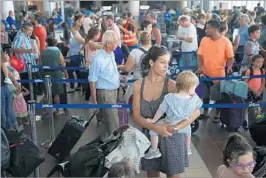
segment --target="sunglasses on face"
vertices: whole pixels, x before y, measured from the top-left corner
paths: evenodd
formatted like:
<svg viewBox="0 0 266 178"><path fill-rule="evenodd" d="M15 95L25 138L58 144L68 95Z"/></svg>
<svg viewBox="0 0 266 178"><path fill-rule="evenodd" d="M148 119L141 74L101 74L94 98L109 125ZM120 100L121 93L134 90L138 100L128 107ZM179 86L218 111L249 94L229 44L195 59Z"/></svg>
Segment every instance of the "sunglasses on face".
<svg viewBox="0 0 266 178"><path fill-rule="evenodd" d="M233 168L234 167L235 168L244 170L246 168L250 169L255 167L256 163L256 162L254 159L253 162L250 162L246 164L237 163L233 163L231 164Z"/></svg>

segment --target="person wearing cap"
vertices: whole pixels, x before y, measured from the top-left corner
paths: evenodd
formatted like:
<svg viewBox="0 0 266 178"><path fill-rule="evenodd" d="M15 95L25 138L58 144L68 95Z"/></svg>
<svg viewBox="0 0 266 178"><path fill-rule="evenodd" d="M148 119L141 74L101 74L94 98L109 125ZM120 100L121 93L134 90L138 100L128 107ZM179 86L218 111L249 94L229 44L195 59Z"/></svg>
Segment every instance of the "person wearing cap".
<svg viewBox="0 0 266 178"><path fill-rule="evenodd" d="M136 48L137 48L138 44L137 35L137 29L133 23L127 19L127 15L125 14L124 13L121 17L121 19L122 25L119 25L119 27L123 35L123 42L130 50L130 51Z"/></svg>
<svg viewBox="0 0 266 178"><path fill-rule="evenodd" d="M93 22L91 18L93 15L92 11L88 10L89 11L86 11L85 17L83 21L83 27L86 35L87 35L90 28L94 26Z"/></svg>

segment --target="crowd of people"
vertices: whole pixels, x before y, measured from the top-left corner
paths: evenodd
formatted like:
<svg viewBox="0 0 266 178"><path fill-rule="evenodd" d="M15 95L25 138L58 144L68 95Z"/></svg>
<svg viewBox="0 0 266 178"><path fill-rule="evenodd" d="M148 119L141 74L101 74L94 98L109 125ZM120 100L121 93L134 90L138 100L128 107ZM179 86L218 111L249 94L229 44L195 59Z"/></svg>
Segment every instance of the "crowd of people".
<svg viewBox="0 0 266 178"><path fill-rule="evenodd" d="M192 154L190 146L191 133L190 124L197 118L205 119L209 118L209 109L204 109L202 115L199 109L203 104L210 104L211 87L219 85L219 81L207 82L202 102L195 90L199 85L199 80L193 71L183 71L178 74L175 81L169 78L167 74L171 59L172 49L168 49L161 44L167 44L167 38L163 38L161 25L166 24L170 28L169 24L176 26L176 39L180 44L181 56L179 56L178 64L185 67L196 65L198 74L202 77L224 77L232 72L247 76L265 74L266 40L266 17L264 9L259 6L254 11L250 11L245 8L240 9L236 7L230 12L226 10L216 10L207 13L199 9L194 11L185 7L180 14L172 15L163 7L160 12L150 11L145 14L146 19L139 22L139 27L129 11L124 13L117 19L114 15L104 15L100 9L75 11L69 4L64 23L58 8L53 11L51 17L45 20L39 13L31 17L24 11L22 21L18 22L14 17L14 12L10 11L6 20L1 19L1 34L5 36L6 32L17 31L13 39L7 44L1 44L1 126L7 129L13 129L20 132L23 130L23 125L28 124L26 102L44 93L44 99L47 100L46 92L42 83L34 83L34 91L30 91L30 85L26 83L20 84L16 80L29 79L27 64L57 67L82 67L82 70L53 70L32 68L32 77L37 80L49 74L53 79L88 79L89 83L85 84L72 82L67 87L68 94L83 90L87 101L94 104L114 104L118 102L119 88L129 91L129 96L133 95L133 120L143 128L143 132L151 141L151 147L142 160L142 170L147 171L148 177L159 177L160 171L172 177L179 177L189 165L188 156ZM240 135L232 135L229 139L224 152L224 165L218 168L219 177L252 177L252 171L256 164L252 148ZM97 119L99 124L103 123L106 128L102 136L106 137L119 127L118 109L100 109ZM261 101L265 88L265 78L256 78L244 80L248 83L250 100ZM52 87L53 103L60 104L66 87L63 83L53 83ZM133 175L128 166L121 163L116 165L115 171L110 171L109 175L129 177ZM131 86L126 86L127 75L132 75L136 82ZM219 111L214 118L214 122L219 122ZM55 114L60 115L64 114L63 110L58 109ZM166 118L157 122L165 112L167 114ZM21 61L25 64L22 68L17 65ZM42 118L46 118L48 112L44 111ZM173 20L176 16L178 20L175 25ZM162 14L163 20L158 22ZM118 169L124 169L121 173ZM59 30L61 35L57 36Z"/></svg>

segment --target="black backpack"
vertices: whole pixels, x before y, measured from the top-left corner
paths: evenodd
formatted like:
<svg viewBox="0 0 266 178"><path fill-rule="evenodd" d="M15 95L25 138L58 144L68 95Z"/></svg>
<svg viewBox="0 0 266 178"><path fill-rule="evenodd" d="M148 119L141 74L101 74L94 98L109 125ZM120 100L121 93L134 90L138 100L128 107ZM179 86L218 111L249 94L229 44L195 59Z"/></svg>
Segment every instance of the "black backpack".
<svg viewBox="0 0 266 178"><path fill-rule="evenodd" d="M10 154L10 165L6 172L10 173L13 177L28 177L40 164L44 162L44 157L41 153L39 149L34 143L27 135L10 130L7 130L3 129L9 142Z"/></svg>
<svg viewBox="0 0 266 178"><path fill-rule="evenodd" d="M77 152L75 153L68 159L63 163L56 165L46 177L52 177L57 171L64 177L103 177L108 171L108 169L104 167L105 161L105 157L109 154L115 149L117 148L123 139L122 134L129 126L125 125L117 129L110 137L103 141L100 137L85 145L79 148Z"/></svg>
<svg viewBox="0 0 266 178"><path fill-rule="evenodd" d="M250 72L250 76L253 76L254 74L254 70L252 66L249 68ZM245 76L248 69L244 71L243 70L242 76ZM262 76L263 74L263 68L260 68L260 72Z"/></svg>
<svg viewBox="0 0 266 178"><path fill-rule="evenodd" d="M141 71L142 75L143 78L147 76L149 71L149 65L148 61L143 60L146 56L148 52L148 51L141 47L139 48L138 49L144 53L141 57L140 62Z"/></svg>

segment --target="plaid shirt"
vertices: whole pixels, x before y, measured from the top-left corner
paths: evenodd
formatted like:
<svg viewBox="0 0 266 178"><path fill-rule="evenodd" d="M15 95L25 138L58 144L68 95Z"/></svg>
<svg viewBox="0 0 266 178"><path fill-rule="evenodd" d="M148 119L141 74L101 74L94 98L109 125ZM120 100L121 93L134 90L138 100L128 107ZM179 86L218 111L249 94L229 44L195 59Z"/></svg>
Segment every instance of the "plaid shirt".
<svg viewBox="0 0 266 178"><path fill-rule="evenodd" d="M33 48L30 37L25 34L24 32L20 31L19 31L16 36L14 40L13 48L16 49L20 49L22 48L28 50ZM31 63L34 67L36 65L36 61L34 55L30 53L15 53L16 56L20 59L24 61L25 65L25 67L23 71L20 72L23 73L24 73L28 71L27 68L27 63ZM36 68L32 68L32 72L38 72L38 69Z"/></svg>

